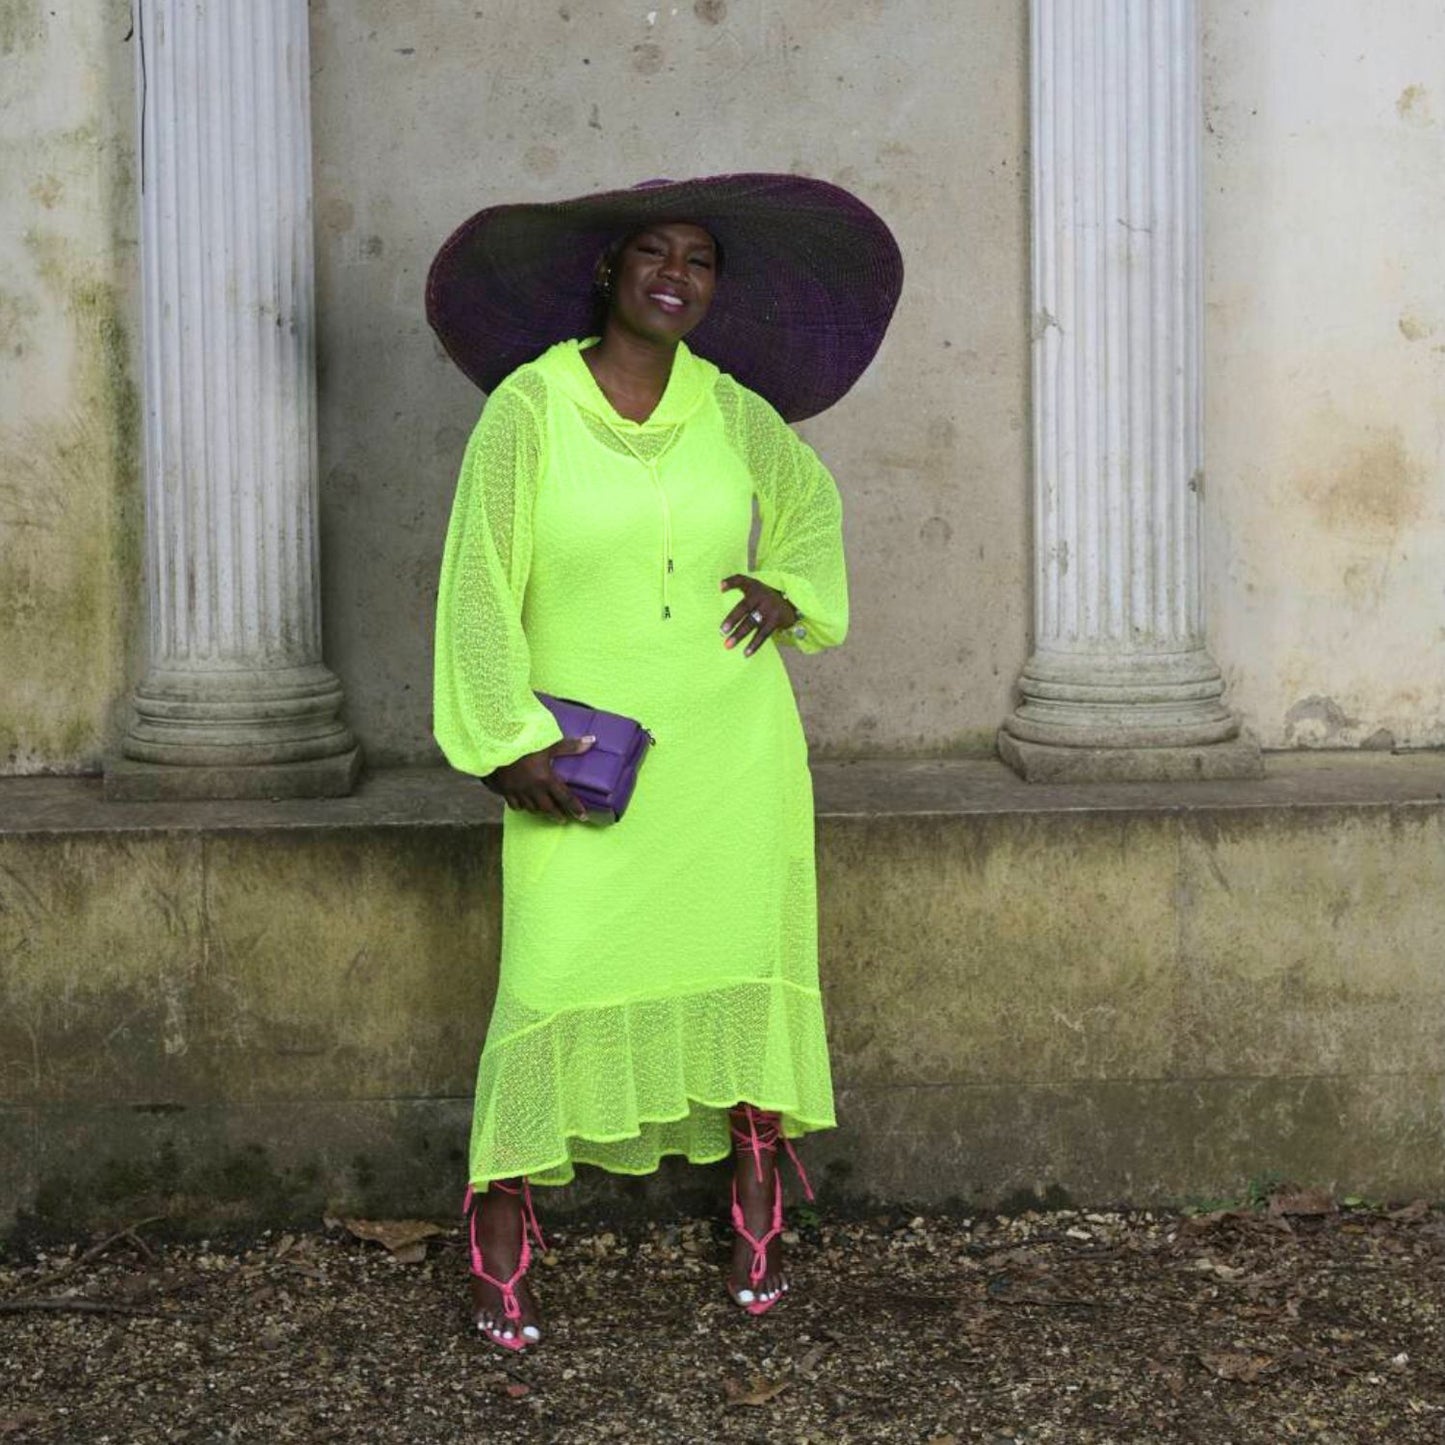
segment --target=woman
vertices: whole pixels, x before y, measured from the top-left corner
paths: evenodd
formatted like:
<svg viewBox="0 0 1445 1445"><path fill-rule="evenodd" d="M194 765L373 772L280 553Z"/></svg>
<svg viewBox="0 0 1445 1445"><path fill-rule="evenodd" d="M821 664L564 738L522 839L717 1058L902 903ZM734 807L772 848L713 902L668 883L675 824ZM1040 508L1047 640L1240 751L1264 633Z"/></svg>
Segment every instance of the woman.
<svg viewBox="0 0 1445 1445"><path fill-rule="evenodd" d="M579 1161L622 1173L650 1173L666 1153L705 1163L735 1153L733 1215L737 1236L726 1283L737 1304L761 1314L785 1293L776 1144L835 1122L817 977L812 808L805 744L778 643L812 652L842 641L848 618L838 498L829 473L783 421L813 414L845 392L875 353L902 284L898 250L882 221L845 191L797 176L735 176L647 186L549 205L492 208L471 219L443 246L428 281L428 315L455 360L491 394L462 462L437 605L435 733L448 761L505 798L503 967L479 1071L469 1177L474 1319L489 1340L515 1350L541 1339L541 1319L526 1277L534 1219L527 1183L565 1184ZM624 820L596 828L553 769L557 757L586 751L592 739L564 737L538 691L637 718L656 738ZM755 502L762 518L755 566L747 555Z"/></svg>

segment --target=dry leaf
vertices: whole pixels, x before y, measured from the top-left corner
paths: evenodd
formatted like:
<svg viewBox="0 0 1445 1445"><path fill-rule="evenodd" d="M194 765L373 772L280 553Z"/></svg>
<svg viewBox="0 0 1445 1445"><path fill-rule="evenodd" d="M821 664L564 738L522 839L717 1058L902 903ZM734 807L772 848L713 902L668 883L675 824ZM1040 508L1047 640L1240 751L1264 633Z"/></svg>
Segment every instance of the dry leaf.
<svg viewBox="0 0 1445 1445"><path fill-rule="evenodd" d="M1237 1209L1222 1209L1213 1212L1192 1216L1182 1221L1179 1228L1181 1234L1188 1235L1203 1233L1224 1223L1235 1221L1246 1221L1254 1218L1249 1211Z"/></svg>
<svg viewBox="0 0 1445 1445"><path fill-rule="evenodd" d="M505 1392L510 1398L519 1399L529 1394L531 1387L525 1383L517 1381L506 1383Z"/></svg>
<svg viewBox="0 0 1445 1445"><path fill-rule="evenodd" d="M1070 1291L1043 1269L997 1273L989 1278L985 1287L987 1298L994 1303L1021 1305L1061 1306L1087 1306L1094 1302L1089 1298Z"/></svg>
<svg viewBox="0 0 1445 1445"><path fill-rule="evenodd" d="M1276 1194L1269 1199L1268 1211L1271 1215L1322 1216L1337 1213L1338 1207L1330 1191L1322 1189L1306 1189L1293 1192Z"/></svg>
<svg viewBox="0 0 1445 1445"><path fill-rule="evenodd" d="M1420 1198L1408 1204L1387 1214L1387 1218L1393 1221L1402 1222L1414 1222L1428 1215L1430 1210L1429 1202Z"/></svg>
<svg viewBox="0 0 1445 1445"><path fill-rule="evenodd" d="M797 1368L800 1373L811 1377L816 1371L818 1365L828 1350L832 1348L831 1344L825 1341L812 1346L799 1363Z"/></svg>
<svg viewBox="0 0 1445 1445"><path fill-rule="evenodd" d="M1271 1357L1236 1351L1204 1351L1199 1353L1198 1358L1207 1369L1219 1378L1247 1383L1253 1383L1275 1363Z"/></svg>
<svg viewBox="0 0 1445 1445"><path fill-rule="evenodd" d="M745 1386L739 1381L730 1377L723 1380L727 1406L761 1406L767 1404L788 1387L788 1380L772 1381L761 1375L753 1377L750 1384Z"/></svg>
<svg viewBox="0 0 1445 1445"><path fill-rule="evenodd" d="M1230 1266L1213 1260L1207 1257L1201 1256L1192 1261L1189 1267L1193 1271L1209 1274L1226 1281L1235 1282L1244 1277L1247 1272L1246 1268Z"/></svg>
<svg viewBox="0 0 1445 1445"><path fill-rule="evenodd" d="M400 1263L414 1264L424 1260L426 1252L425 1239L447 1232L443 1228L430 1222L417 1220L375 1221L348 1218L340 1221L350 1234L359 1239L381 1243Z"/></svg>

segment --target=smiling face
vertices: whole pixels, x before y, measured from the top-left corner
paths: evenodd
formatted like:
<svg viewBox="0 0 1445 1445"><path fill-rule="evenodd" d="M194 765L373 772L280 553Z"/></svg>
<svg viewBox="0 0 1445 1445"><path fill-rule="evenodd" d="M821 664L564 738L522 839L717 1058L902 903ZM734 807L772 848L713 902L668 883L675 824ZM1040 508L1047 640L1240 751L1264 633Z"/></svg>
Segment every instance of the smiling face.
<svg viewBox="0 0 1445 1445"><path fill-rule="evenodd" d="M706 230L689 222L660 223L635 233L624 242L610 264L610 303L606 322L648 341L677 343L704 319L712 301L716 282L718 257L716 244Z"/></svg>

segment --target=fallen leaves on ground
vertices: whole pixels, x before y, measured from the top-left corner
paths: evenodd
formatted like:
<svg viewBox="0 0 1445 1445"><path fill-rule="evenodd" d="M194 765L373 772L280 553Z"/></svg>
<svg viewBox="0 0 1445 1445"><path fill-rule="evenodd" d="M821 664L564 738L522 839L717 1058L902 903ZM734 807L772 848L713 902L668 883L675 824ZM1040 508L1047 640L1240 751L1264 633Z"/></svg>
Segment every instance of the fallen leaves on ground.
<svg viewBox="0 0 1445 1445"><path fill-rule="evenodd" d="M1198 1357L1201 1363L1218 1378L1253 1383L1275 1364L1270 1356L1238 1351L1201 1351Z"/></svg>
<svg viewBox="0 0 1445 1445"><path fill-rule="evenodd" d="M345 1217L338 1222L356 1239L380 1243L400 1264L419 1264L425 1259L427 1251L426 1240L448 1232L440 1226L429 1221L411 1220L374 1221Z"/></svg>
<svg viewBox="0 0 1445 1445"><path fill-rule="evenodd" d="M746 1385L731 1377L725 1378L723 1383L726 1400L729 1406L762 1406L768 1404L788 1387L788 1380L770 1380L758 1374Z"/></svg>
<svg viewBox="0 0 1445 1445"><path fill-rule="evenodd" d="M550 1262L534 1271L547 1329L544 1346L511 1356L484 1344L467 1322L465 1241L461 1230L423 1221L335 1221L329 1232L299 1230L228 1243L158 1243L159 1229L138 1225L0 1267L0 1305L63 1300L76 1308L0 1311L0 1439L7 1445L157 1445L168 1441L448 1445L461 1441L656 1445L1170 1445L1187 1442L1439 1445L1445 1426L1445 1213L1426 1205L1324 1208L1306 1189L1288 1188L1289 1212L1229 1208L1204 1215L1114 1210L947 1217L875 1211L866 1219L821 1219L798 1229L789 1264L794 1290L771 1314L754 1320L728 1302L721 1282L729 1235L720 1218L549 1228ZM396 1268L397 1253L420 1244L431 1253L411 1268Z"/></svg>
<svg viewBox="0 0 1445 1445"><path fill-rule="evenodd" d="M1319 1189L1303 1189L1277 1192L1270 1197L1268 1204L1268 1214L1276 1216L1322 1216L1336 1213L1339 1207L1330 1191Z"/></svg>
<svg viewBox="0 0 1445 1445"><path fill-rule="evenodd" d="M1388 1212L1387 1218L1396 1222L1415 1222L1426 1218L1430 1212L1430 1206L1426 1200L1418 1199L1400 1208Z"/></svg>

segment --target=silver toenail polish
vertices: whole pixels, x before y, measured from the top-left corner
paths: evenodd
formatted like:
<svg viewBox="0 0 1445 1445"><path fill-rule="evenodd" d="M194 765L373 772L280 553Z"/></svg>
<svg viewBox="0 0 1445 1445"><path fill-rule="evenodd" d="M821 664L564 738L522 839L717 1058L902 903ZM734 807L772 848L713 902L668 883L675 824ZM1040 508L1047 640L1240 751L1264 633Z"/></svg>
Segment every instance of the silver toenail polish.
<svg viewBox="0 0 1445 1445"><path fill-rule="evenodd" d="M541 1338L541 1332L537 1327L529 1325L523 1328L522 1333L526 1338L535 1342Z"/></svg>

